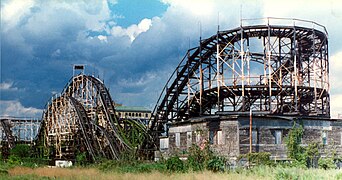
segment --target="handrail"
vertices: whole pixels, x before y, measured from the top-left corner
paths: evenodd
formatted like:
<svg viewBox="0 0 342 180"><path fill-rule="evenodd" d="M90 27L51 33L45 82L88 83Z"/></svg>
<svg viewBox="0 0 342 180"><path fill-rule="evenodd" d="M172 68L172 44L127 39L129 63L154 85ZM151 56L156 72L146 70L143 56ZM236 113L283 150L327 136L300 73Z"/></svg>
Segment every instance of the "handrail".
<svg viewBox="0 0 342 180"><path fill-rule="evenodd" d="M245 22L252 21L263 20L267 20L267 24L270 25L270 20L282 20L293 21L294 25L295 25L296 22L301 22L310 23L312 24L320 27L323 28L325 34L328 36L328 32L325 26L316 22L310 20L306 20L295 18L287 18L271 17L263 17L261 18L242 18L241 20L241 24L242 28L243 26L242 22L247 21Z"/></svg>

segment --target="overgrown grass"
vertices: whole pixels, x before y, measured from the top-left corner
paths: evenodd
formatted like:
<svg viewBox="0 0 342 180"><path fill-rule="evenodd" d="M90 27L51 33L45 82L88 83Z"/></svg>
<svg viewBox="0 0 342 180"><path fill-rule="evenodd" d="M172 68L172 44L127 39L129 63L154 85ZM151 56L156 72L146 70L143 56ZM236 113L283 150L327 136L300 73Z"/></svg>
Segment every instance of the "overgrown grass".
<svg viewBox="0 0 342 180"><path fill-rule="evenodd" d="M161 162L156 162L158 163L152 162L142 162L134 161L130 162L122 161L106 161L96 166L92 166L103 172L108 172L127 173L144 173L157 172L157 171L162 173L167 171L166 170L166 164Z"/></svg>
<svg viewBox="0 0 342 180"><path fill-rule="evenodd" d="M320 169L304 169L288 167L283 167L258 166L248 169L244 169L242 168L219 173L215 173L211 171L204 170L204 171L180 173L168 173L156 171L152 171L148 172L144 171L140 172L136 171L128 170L124 173L117 170L103 171L96 168L79 167L69 168L51 168L41 167L32 169L27 167L16 167L8 169L8 174L4 174L0 175L0 179L73 179L133 179L142 180L149 179L156 180L191 179L208 179L212 180L227 179L270 179L342 179L342 174L341 170L333 169L328 170ZM147 165L148 163L139 167Z"/></svg>

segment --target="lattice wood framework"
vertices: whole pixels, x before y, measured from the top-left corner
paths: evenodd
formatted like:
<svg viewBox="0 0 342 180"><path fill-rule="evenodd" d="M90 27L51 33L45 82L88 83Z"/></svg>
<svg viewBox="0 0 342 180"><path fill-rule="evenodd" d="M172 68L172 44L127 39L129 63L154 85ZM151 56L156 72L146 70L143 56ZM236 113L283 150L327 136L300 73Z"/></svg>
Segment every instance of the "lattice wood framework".
<svg viewBox="0 0 342 180"><path fill-rule="evenodd" d="M0 144L2 145L3 143L8 144L8 148L13 148L15 145L15 143L18 143L33 144L36 138L36 136L39 130L41 120L37 118L25 118L5 117L1 117L0 120Z"/></svg>
<svg viewBox="0 0 342 180"><path fill-rule="evenodd" d="M271 25L269 17L264 25L244 25L228 31L218 31L216 35L200 41L200 46L189 50L166 84L154 109L154 116L151 120L151 130L160 133L166 131L165 124L168 122L183 121L193 117L212 115L219 113L236 114L252 111L261 114L311 116L319 116L330 117L329 83L328 34L324 27L314 22L298 20L293 20L293 25ZM299 26L299 22L308 24L312 27Z"/></svg>
<svg viewBox="0 0 342 180"><path fill-rule="evenodd" d="M102 81L94 77L81 74L72 78L60 95L53 98L49 102L43 115L43 121L40 133L40 143L44 144L46 152L53 158L68 159L75 159L76 152L87 152L93 160L100 157L104 157L110 159L118 159L123 151L131 148L131 146L122 133L123 129L122 124L117 119L115 115L115 111L113 102L107 89L104 85Z"/></svg>

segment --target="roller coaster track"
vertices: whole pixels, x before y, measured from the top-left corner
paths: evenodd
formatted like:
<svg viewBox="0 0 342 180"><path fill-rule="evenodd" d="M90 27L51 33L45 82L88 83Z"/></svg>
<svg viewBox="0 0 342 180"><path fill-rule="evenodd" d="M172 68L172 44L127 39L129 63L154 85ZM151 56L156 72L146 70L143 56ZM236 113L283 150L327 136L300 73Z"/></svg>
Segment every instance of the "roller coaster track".
<svg viewBox="0 0 342 180"><path fill-rule="evenodd" d="M73 97L69 97L70 101L73 105L77 113L78 117L77 119L83 135L86 147L87 147L89 153L95 162L96 155L95 154L95 149L93 145L94 140L92 138L94 137L92 133L93 131L92 126L88 118L85 110L81 104L74 98Z"/></svg>
<svg viewBox="0 0 342 180"><path fill-rule="evenodd" d="M83 144L92 160L96 162L98 157L102 157L110 159L120 159L122 152L132 149L130 141L126 135L121 122L119 122L115 114L115 110L114 105L108 90L100 80L94 77L81 74L72 78L65 87L60 96L52 99L50 103L46 106L43 117L38 138L38 144L44 144L45 149L51 149L52 146L55 150L56 158L68 159L73 157L77 151L83 151L79 143Z"/></svg>
<svg viewBox="0 0 342 180"><path fill-rule="evenodd" d="M81 74L70 79L60 95L55 96L46 104L40 123L35 125L37 133L33 140L37 147L44 149L44 156L53 159L64 159L75 160L77 153L86 153L89 160L96 162L102 158L111 159L120 159L123 153L128 151L136 153L140 152L141 143L145 138L149 138L146 126L137 121L122 119L120 120L116 117L114 104L108 90L100 80L94 77ZM17 142L11 130L12 124L19 128L21 121L15 122L13 120L9 123L7 119L0 119L1 126L6 136L4 142L8 142L10 148L13 148Z"/></svg>
<svg viewBox="0 0 342 180"><path fill-rule="evenodd" d="M222 86L219 88L215 87L211 89L208 89L204 91L202 104L203 112L209 114L209 112L217 102L218 98L218 94L221 94L219 101L223 101L225 99L229 98L233 98L236 96L241 96L241 86ZM265 85L262 85L262 81L259 81L256 85L248 87L247 85L246 88L249 96L248 101L245 102L245 106L242 106L238 109L234 111L242 112L244 107L246 111L249 111L252 105L259 99L268 95L270 93L264 90ZM200 113L200 105L196 99L199 99L200 94L198 91L195 96L191 98L190 109L186 103L179 112L179 118L184 119L191 117L195 117L200 116L199 111ZM272 73L272 77L285 77L288 73L293 71L294 67L290 65L291 61L289 58L287 61ZM290 86L287 87L283 86L282 89L288 89L287 93L295 90ZM272 92L272 94L277 94L282 95L278 93L285 92L277 90ZM220 93L217 93L217 89L220 89ZM275 89L278 87L274 84ZM188 112L188 116L186 115ZM188 111L189 108L189 113Z"/></svg>
<svg viewBox="0 0 342 180"><path fill-rule="evenodd" d="M199 47L190 49L188 51L177 67L164 87L153 111L150 130L158 134L164 131L163 126L168 122L175 122L199 116L213 114L212 110L216 108L215 112L223 111L224 107L231 107L231 111L239 112L248 111L253 107L255 111L263 112L267 111L271 114L277 114L296 113L301 115L320 114L320 116L329 116L329 98L327 33L316 29L297 26L258 25L254 26L244 26L226 31L218 31L216 35L201 41ZM259 75L259 80L252 83L246 80L249 75L251 61L262 65L263 75ZM251 52L249 43L254 40L261 41L263 52ZM228 74L234 78L234 82L223 79ZM228 105L224 105L224 100L229 100Z"/></svg>

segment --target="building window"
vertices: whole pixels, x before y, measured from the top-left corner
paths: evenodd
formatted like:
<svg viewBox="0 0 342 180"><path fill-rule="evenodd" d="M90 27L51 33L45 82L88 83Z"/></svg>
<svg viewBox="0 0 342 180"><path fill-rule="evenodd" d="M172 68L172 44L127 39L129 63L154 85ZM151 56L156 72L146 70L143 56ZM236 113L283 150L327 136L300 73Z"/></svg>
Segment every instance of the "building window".
<svg viewBox="0 0 342 180"><path fill-rule="evenodd" d="M252 130L252 144L257 144L258 140L258 134L257 130Z"/></svg>
<svg viewBox="0 0 342 180"><path fill-rule="evenodd" d="M175 133L175 143L176 147L180 147L180 133Z"/></svg>
<svg viewBox="0 0 342 180"><path fill-rule="evenodd" d="M196 142L198 145L201 141L201 132L197 131L196 134ZM341 134L342 136L342 133Z"/></svg>
<svg viewBox="0 0 342 180"><path fill-rule="evenodd" d="M145 115L146 119L148 117L148 113L146 113Z"/></svg>
<svg viewBox="0 0 342 180"><path fill-rule="evenodd" d="M280 130L276 130L275 133L275 144L281 144L282 142L282 131Z"/></svg>
<svg viewBox="0 0 342 180"><path fill-rule="evenodd" d="M220 144L218 145L223 144L224 144L223 140L222 136L223 138L222 131L220 130L218 131L217 132L217 144Z"/></svg>
<svg viewBox="0 0 342 180"><path fill-rule="evenodd" d="M327 145L327 133L326 132L322 132L322 143L323 145Z"/></svg>
<svg viewBox="0 0 342 180"><path fill-rule="evenodd" d="M139 117L141 117L141 113L139 113Z"/></svg>
<svg viewBox="0 0 342 180"><path fill-rule="evenodd" d="M192 132L187 132L187 147L191 147L192 143Z"/></svg>
<svg viewBox="0 0 342 180"><path fill-rule="evenodd" d="M160 141L160 150L165 150L169 148L169 138L161 138Z"/></svg>
<svg viewBox="0 0 342 180"><path fill-rule="evenodd" d="M212 144L224 144L223 141L222 130L211 130L209 133L209 143Z"/></svg>

